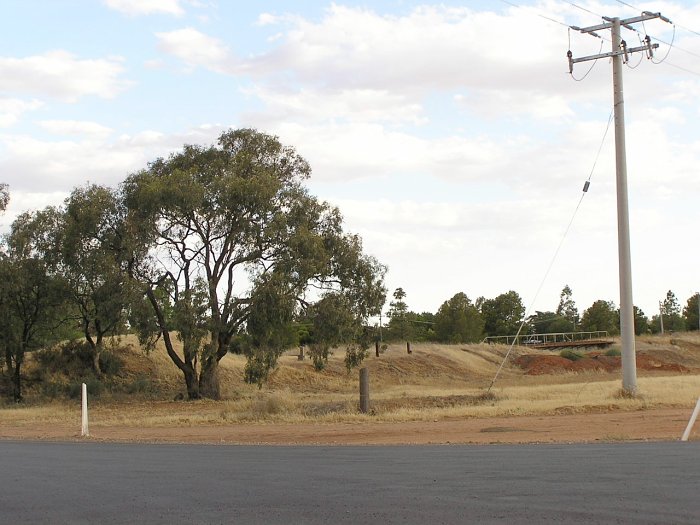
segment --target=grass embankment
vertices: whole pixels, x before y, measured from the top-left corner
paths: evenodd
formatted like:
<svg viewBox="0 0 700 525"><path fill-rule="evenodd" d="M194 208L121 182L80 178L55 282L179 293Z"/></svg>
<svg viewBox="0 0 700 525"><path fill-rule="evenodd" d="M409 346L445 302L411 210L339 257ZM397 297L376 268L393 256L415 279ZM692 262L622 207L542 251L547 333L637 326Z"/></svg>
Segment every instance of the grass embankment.
<svg viewBox="0 0 700 525"><path fill-rule="evenodd" d="M534 376L511 364L514 357L523 353L547 355L552 353L516 348L490 395L485 393L507 349L503 346L414 344L412 354L408 356L403 345L393 345L378 358L371 356L365 363L370 372L372 414L360 414L357 409L358 395L357 372L346 373L342 360L342 352L336 352L323 372L316 372L308 361L299 361L293 353L283 356L264 389L242 383L244 360L241 356L226 356L221 363L220 379L224 400L218 401L173 402L174 395L182 390L182 377L161 347L149 355L144 355L128 337L119 355L123 362L122 369L113 385L142 385L130 394L116 387L91 399L91 420L99 424L129 427L223 425L240 422L289 422L421 421L456 418L596 412L651 408L692 406L700 393L700 338L693 334L680 334L673 337L646 337L638 341L639 355L653 355L659 362L681 364L687 371L675 372L661 368L639 371L639 396L631 399L620 396L620 371L558 372ZM0 409L0 423L20 426L40 422L48 423L79 419L79 401L59 398L47 401L41 394L41 385L34 384L25 406L6 405Z"/></svg>

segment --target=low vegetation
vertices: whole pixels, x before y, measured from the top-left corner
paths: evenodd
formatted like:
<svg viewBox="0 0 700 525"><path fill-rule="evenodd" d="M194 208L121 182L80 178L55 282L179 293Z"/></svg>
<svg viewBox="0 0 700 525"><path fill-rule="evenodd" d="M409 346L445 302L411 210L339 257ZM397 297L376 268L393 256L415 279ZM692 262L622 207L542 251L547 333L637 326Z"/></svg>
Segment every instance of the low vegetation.
<svg viewBox="0 0 700 525"><path fill-rule="evenodd" d="M174 401L184 398L179 372L160 344L149 355L141 352L135 337L130 336L112 344L106 352L114 362L112 375L105 374L99 379L87 373L78 380L73 377L79 369L90 370L84 350L68 345L32 355L27 364L27 394L24 406L6 403L0 410L0 420L16 425L79 420L79 382L86 382L90 391L92 420L104 425L153 426L225 425L234 422L268 421L283 422L327 422L432 420L459 417L490 417L508 415L579 413L664 407L686 407L693 404L700 389L700 337L693 334L677 334L673 337L649 336L638 341L639 362L651 364L639 370L639 396L628 398L620 396L620 371L593 370L570 372L563 368L553 368L547 374L531 375L513 362L526 353L537 358L562 358L549 352L516 347L497 384L489 391L488 386L507 350L505 346L476 344L453 345L415 344L409 356L404 345L389 345L379 358L373 355L364 362L370 372L372 413L359 414L357 374L348 372L344 362L344 352L331 354L323 371L316 370L309 359L299 360L297 352L286 352L262 388L242 382L246 364L245 356L228 355L221 362L219 373L222 400ZM589 352L580 360L593 360Z"/></svg>

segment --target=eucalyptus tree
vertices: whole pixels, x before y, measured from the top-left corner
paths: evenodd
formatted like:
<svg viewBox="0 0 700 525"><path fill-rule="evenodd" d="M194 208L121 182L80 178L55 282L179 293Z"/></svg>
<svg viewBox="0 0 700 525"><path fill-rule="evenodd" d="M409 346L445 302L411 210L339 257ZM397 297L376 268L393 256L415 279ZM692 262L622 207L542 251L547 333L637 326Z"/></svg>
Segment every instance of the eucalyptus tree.
<svg viewBox="0 0 700 525"><path fill-rule="evenodd" d="M407 318L408 310L408 306L405 301L406 293L400 286L393 293L394 300L389 303L390 308L388 314L390 320L388 328L392 336L400 340L407 341L411 338L411 327Z"/></svg>
<svg viewBox="0 0 700 525"><path fill-rule="evenodd" d="M484 327L485 331L488 336L498 336L515 335L520 328L526 309L522 302L521 298L517 292L511 290L492 299L485 299L480 301L480 311L485 323ZM528 329L522 332L527 333Z"/></svg>
<svg viewBox="0 0 700 525"><path fill-rule="evenodd" d="M450 299L442 304L435 316L435 330L436 336L439 341L451 343L458 343L477 342L483 337L484 325L484 321L480 312L465 293L460 292L456 294Z"/></svg>
<svg viewBox="0 0 700 525"><path fill-rule="evenodd" d="M360 238L343 232L340 210L310 195L302 182L310 176L310 166L293 148L282 145L277 138L248 128L222 133L217 144L208 147L189 145L166 159L158 158L145 169L128 177L122 188L129 220L134 231L144 235L151 252L131 265L131 273L143 283L152 318L141 323L143 337L158 332L172 361L183 373L189 398L220 397L217 375L218 363L230 351L245 351L251 380L273 367L287 340L282 335L287 324L302 311L314 316L314 303L338 296L345 299L347 308L358 325L379 312L386 293L383 284L384 267L363 252ZM183 344L182 355L176 351L170 333L172 329Z"/></svg>
<svg viewBox="0 0 700 525"><path fill-rule="evenodd" d="M18 402L22 400L21 370L26 353L42 348L57 341L65 307L65 289L64 282L49 272L45 258L37 247L41 244L48 221L54 219L50 213L26 213L19 216L12 225L10 233L4 238L0 260L0 345L11 380L13 399Z"/></svg>
<svg viewBox="0 0 700 525"><path fill-rule="evenodd" d="M129 307L137 292L127 270L131 255L129 240L125 225L125 212L118 193L111 188L95 185L88 185L75 189L65 201L55 235L54 270L63 277L82 333L89 347L95 373L100 375L99 359L103 349L105 337L123 333L126 329L126 320Z"/></svg>
<svg viewBox="0 0 700 525"><path fill-rule="evenodd" d="M616 308L615 304L611 301L597 300L588 308L584 312L581 321L580 326L583 331L606 331L611 334L615 334L619 333L619 312Z"/></svg>

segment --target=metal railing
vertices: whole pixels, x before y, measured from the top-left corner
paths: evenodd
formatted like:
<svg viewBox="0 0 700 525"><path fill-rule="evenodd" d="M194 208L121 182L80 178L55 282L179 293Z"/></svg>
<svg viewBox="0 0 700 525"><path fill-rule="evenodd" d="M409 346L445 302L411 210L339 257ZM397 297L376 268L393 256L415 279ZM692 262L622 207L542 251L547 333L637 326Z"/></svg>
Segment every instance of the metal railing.
<svg viewBox="0 0 700 525"><path fill-rule="evenodd" d="M590 332L543 333L541 334L527 334L515 336L490 336L483 339L482 343L492 344L519 345L535 345L551 343L570 342L592 340L610 339L608 331L592 331Z"/></svg>

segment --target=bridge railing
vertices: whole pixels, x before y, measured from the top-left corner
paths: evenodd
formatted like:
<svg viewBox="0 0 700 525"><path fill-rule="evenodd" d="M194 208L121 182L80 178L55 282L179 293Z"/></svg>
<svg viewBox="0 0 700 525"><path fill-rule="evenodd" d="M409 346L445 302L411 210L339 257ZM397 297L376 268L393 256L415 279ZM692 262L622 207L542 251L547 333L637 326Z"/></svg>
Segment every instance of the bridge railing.
<svg viewBox="0 0 700 525"><path fill-rule="evenodd" d="M579 341L609 339L610 337L608 331L592 331L588 332L569 332L553 333L527 334L515 336L490 336L483 339L482 343L492 344L519 345L533 345L540 344Z"/></svg>

